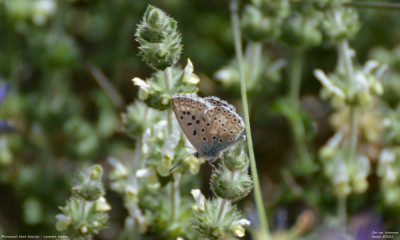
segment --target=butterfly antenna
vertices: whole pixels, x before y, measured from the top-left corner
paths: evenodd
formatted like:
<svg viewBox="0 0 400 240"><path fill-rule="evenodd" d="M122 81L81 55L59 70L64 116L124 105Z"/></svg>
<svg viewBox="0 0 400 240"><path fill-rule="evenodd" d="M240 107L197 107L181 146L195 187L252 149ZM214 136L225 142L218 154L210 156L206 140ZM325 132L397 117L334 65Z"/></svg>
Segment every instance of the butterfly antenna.
<svg viewBox="0 0 400 240"><path fill-rule="evenodd" d="M185 159L190 156L195 154L196 153L192 153L179 160L177 164L170 169L169 172L170 173L179 165L185 160L183 159Z"/></svg>

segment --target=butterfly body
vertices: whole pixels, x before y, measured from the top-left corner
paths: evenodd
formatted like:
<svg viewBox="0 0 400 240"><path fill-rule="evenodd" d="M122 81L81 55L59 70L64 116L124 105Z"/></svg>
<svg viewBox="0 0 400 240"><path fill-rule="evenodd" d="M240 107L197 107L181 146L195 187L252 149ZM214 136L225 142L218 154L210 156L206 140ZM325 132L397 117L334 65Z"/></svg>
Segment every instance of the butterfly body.
<svg viewBox="0 0 400 240"><path fill-rule="evenodd" d="M199 158L202 158L206 160L215 160L227 148L245 139L245 135L242 133L244 129L244 124L242 118L236 113L235 108L226 102L215 97L200 98L189 94L177 94L172 97L172 104L175 115L184 133L190 142L197 151L194 155Z"/></svg>

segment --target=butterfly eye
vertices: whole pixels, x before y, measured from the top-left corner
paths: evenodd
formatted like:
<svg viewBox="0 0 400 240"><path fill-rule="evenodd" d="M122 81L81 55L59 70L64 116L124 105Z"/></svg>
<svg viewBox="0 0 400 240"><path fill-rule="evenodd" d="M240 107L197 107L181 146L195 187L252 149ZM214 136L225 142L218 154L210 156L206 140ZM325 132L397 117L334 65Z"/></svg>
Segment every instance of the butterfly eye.
<svg viewBox="0 0 400 240"><path fill-rule="evenodd" d="M229 141L232 141L234 139L231 137L230 136Z"/></svg>
<svg viewBox="0 0 400 240"><path fill-rule="evenodd" d="M214 141L216 138L215 134L212 138L213 138Z"/></svg>
<svg viewBox="0 0 400 240"><path fill-rule="evenodd" d="M223 141L222 137L221 139L220 137L219 142L222 143Z"/></svg>

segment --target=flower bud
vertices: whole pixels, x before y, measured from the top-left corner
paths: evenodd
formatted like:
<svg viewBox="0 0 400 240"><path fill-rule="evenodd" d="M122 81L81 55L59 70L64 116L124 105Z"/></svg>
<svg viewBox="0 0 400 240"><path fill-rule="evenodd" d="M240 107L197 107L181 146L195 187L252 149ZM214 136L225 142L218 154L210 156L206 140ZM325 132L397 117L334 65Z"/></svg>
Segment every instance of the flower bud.
<svg viewBox="0 0 400 240"><path fill-rule="evenodd" d="M163 70L168 67L175 64L179 59L182 49L181 40L181 36L177 29L177 22L173 19L165 14L162 10L153 6L149 5L145 13L142 21L138 26L135 36L140 45L140 55L147 64L153 68Z"/></svg>
<svg viewBox="0 0 400 240"><path fill-rule="evenodd" d="M233 150L229 150L224 152L222 156L222 158L226 167L231 171L235 171L243 169L243 168L247 168L249 162L248 157L245 151L239 146Z"/></svg>
<svg viewBox="0 0 400 240"><path fill-rule="evenodd" d="M210 185L212 190L213 190L214 194L224 199L232 201L237 201L245 197L249 194L252 189L252 181L250 177L247 172L247 168L241 169L243 170L233 172L224 167L221 167L213 172Z"/></svg>

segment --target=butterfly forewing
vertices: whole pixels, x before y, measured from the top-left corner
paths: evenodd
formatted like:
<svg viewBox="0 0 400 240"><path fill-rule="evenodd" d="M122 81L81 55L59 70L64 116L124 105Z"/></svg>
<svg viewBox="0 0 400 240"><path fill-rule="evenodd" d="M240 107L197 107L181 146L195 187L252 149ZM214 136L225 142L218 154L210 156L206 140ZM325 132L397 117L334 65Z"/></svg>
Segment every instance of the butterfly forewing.
<svg viewBox="0 0 400 240"><path fill-rule="evenodd" d="M212 106L201 99L192 97L191 95L185 94L176 94L172 99L174 112L177 119L185 135L193 146L199 151L202 149L203 141L200 134L202 129L205 129L206 125L205 118L205 111Z"/></svg>

